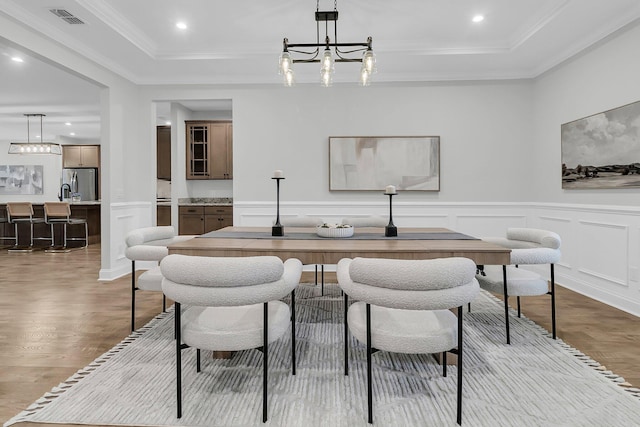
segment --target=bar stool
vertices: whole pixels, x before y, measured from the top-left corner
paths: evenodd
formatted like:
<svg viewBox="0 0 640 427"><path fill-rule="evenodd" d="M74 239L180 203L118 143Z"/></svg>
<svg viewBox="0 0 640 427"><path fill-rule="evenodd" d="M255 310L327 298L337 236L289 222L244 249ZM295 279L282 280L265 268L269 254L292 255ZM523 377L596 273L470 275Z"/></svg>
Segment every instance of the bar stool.
<svg viewBox="0 0 640 427"><path fill-rule="evenodd" d="M15 245L8 250L11 252L28 252L33 250L34 232L33 234L34 224L40 223L44 223L44 218L34 217L33 205L29 202L8 202L7 206L8 222L14 225ZM19 246L19 224L30 224L30 243L28 247L24 247ZM39 240L44 238L35 238Z"/></svg>
<svg viewBox="0 0 640 427"><path fill-rule="evenodd" d="M13 246L17 246L17 242L15 234L12 236L4 236L4 232L6 231L6 228L4 224L8 224L9 222L8 218L6 215L6 209L3 209L4 213L0 213L1 217L0 218L0 228L1 226L3 233L1 237L0 235L0 240L5 241L13 241Z"/></svg>
<svg viewBox="0 0 640 427"><path fill-rule="evenodd" d="M79 240L84 242L83 248L88 245L88 227L86 219L80 218L70 218L71 212L69 203L65 202L45 202L44 205L45 219L44 217L45 223L49 224L51 229L51 241L50 248L45 251L50 252L54 252L62 250L67 250L67 241L74 240ZM67 237L67 225L84 225L85 233L85 237L75 237L73 238ZM54 225L61 224L63 229L63 239L61 248L57 248L55 245Z"/></svg>

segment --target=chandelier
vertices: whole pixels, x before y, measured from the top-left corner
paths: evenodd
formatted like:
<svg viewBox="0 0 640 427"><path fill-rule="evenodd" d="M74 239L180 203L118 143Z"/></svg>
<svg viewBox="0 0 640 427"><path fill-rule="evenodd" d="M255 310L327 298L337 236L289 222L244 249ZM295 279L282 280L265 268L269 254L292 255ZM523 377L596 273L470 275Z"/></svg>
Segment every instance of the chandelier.
<svg viewBox="0 0 640 427"><path fill-rule="evenodd" d="M320 63L320 79L321 85L327 87L332 85L335 62L358 62L362 63L360 70L360 85L369 86L372 74L376 72L376 62L375 55L372 49L372 38L368 37L366 42L346 43L339 43L337 25L338 16L337 5L337 0L334 1L334 11L319 11L319 0L318 0L315 15L317 30L317 38L316 43L290 43L286 37L283 41L283 51L279 59L279 74L283 76L285 86L293 86L295 79L293 64L298 63ZM320 43L321 22L324 22L325 30L324 42ZM330 21L334 24L333 42L329 35ZM294 59L291 53L300 56Z"/></svg>
<svg viewBox="0 0 640 427"><path fill-rule="evenodd" d="M24 114L27 118L27 142L10 142L8 154L52 154L61 155L61 148L59 144L43 141L42 123L42 119L46 114ZM30 117L40 117L40 142L31 142L30 137Z"/></svg>

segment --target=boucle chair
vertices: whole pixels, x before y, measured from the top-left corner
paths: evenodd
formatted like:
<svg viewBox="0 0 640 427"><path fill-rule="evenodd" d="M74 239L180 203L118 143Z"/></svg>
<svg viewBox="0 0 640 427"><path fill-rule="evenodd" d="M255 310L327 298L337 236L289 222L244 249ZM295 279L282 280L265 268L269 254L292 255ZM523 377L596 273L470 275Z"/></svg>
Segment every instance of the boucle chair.
<svg viewBox="0 0 640 427"><path fill-rule="evenodd" d="M551 301L552 337L556 340L556 318L554 264L560 260L561 254L560 250L561 242L559 235L553 232L534 228L508 228L506 234L506 238L483 238L483 240L503 246L511 249L510 266L481 266L476 277L481 287L490 292L503 295L504 302L506 333L507 343L510 345L509 312L508 296L517 296L517 303L518 317L521 317L521 296L533 296L550 294ZM547 281L538 274L518 267L520 265L532 265L534 264L550 264L550 288Z"/></svg>
<svg viewBox="0 0 640 427"><path fill-rule="evenodd" d="M292 374L295 375L295 289L299 283L302 270L302 263L296 259L289 259L283 263L279 258L272 256L250 257L205 257L178 255L174 254L162 259L161 270L164 277L162 284L163 292L175 302L176 369L177 373L177 418L182 417L182 371L181 350L188 347L196 347L197 371L200 372L200 350L225 351L236 351L258 348L263 352L263 422L267 422L267 390L268 344L281 338L286 332L291 320L291 352ZM291 308L280 300L291 293ZM181 314L181 304L191 305Z"/></svg>
<svg viewBox="0 0 640 427"><path fill-rule="evenodd" d="M318 226L323 224L325 222L320 218L313 217L307 216L299 216L295 217L289 217L281 218L281 223L286 230L287 227L294 228L314 228ZM321 269L321 295L324 295L324 264L320 265ZM319 285L318 284L318 264L315 264L315 286Z"/></svg>
<svg viewBox="0 0 640 427"><path fill-rule="evenodd" d="M136 273L135 261L154 261L158 263L168 254L167 246L171 244L191 239L195 236L188 235L176 236L173 226L155 226L136 229L129 232L125 238L126 247L125 252L125 256L131 260L131 331L135 331L135 294L137 290L154 291L162 292L162 275L159 266L150 269L141 274L136 282ZM163 313L166 309L166 298L163 294L162 309Z"/></svg>
<svg viewBox="0 0 640 427"><path fill-rule="evenodd" d="M443 375L446 376L446 351L452 352L458 355L457 400L457 423L461 425L462 399L463 336L463 313L462 306L475 298L479 291L479 285L475 278L476 266L472 260L458 257L429 260L399 260L366 258L342 259L338 264L337 271L338 283L344 292L345 320L345 375L348 375L348 331L350 330L357 340L366 344L367 348L368 423L373 423L373 410L371 354L375 351L381 350L402 353L443 353ZM360 300L348 307L348 297ZM458 307L457 317L448 309Z"/></svg>
<svg viewBox="0 0 640 427"><path fill-rule="evenodd" d="M350 217L342 219L342 225L350 225L354 227L383 227L387 226L389 222L388 218L383 217L375 215L363 217Z"/></svg>

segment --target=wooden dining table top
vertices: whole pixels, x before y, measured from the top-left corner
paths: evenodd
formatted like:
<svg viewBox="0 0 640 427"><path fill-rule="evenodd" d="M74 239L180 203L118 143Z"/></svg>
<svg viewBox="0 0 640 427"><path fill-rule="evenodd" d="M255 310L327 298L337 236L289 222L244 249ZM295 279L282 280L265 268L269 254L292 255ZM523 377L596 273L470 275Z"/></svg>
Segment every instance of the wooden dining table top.
<svg viewBox="0 0 640 427"><path fill-rule="evenodd" d="M197 256L233 257L274 255L284 260L297 257L303 264L336 264L343 258L353 258L358 257L404 259L412 260L454 257L464 257L472 259L477 265L505 265L510 263L510 249L491 243L480 240L462 239L426 239L415 238L407 240L392 238L363 239L335 238L309 239L309 233L315 233L315 228L289 227L285 229L285 238L246 238L249 233L271 233L271 227L227 227L218 231L225 232L223 238L200 236L168 246L169 254L179 254ZM445 228L398 228L398 234L407 233L456 233ZM354 230L354 234L363 233L378 233L384 235L384 227L359 227ZM245 237L227 237L235 232Z"/></svg>

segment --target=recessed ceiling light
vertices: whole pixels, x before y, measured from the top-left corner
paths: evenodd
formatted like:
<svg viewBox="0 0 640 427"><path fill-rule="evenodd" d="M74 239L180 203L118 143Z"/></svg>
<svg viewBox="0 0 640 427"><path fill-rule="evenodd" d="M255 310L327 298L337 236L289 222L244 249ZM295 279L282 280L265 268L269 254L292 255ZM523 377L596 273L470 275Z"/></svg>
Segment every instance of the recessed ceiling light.
<svg viewBox="0 0 640 427"><path fill-rule="evenodd" d="M66 122L65 125L67 126L71 126L71 123L70 122Z"/></svg>
<svg viewBox="0 0 640 427"><path fill-rule="evenodd" d="M484 16L482 15L475 15L472 19L473 22L476 23L482 22L484 20Z"/></svg>
<svg viewBox="0 0 640 427"><path fill-rule="evenodd" d="M25 61L22 58L15 56L11 58L12 61L21 63Z"/></svg>
<svg viewBox="0 0 640 427"><path fill-rule="evenodd" d="M171 125L171 121L167 121L166 120L165 125Z"/></svg>
<svg viewBox="0 0 640 427"><path fill-rule="evenodd" d="M183 22L177 22L176 25L177 28L182 29L182 30L187 29L187 24Z"/></svg>
<svg viewBox="0 0 640 427"><path fill-rule="evenodd" d="M73 132L70 133L71 136L75 136L75 133Z"/></svg>

